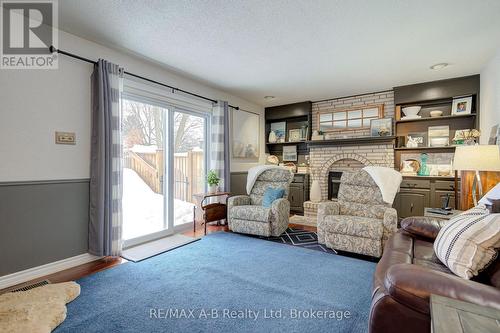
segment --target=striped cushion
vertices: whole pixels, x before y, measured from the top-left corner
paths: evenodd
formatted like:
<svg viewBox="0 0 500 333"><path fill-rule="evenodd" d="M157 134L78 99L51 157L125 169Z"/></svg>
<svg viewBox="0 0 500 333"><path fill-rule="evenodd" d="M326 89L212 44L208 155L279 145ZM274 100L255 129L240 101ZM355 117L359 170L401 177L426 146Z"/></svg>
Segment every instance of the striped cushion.
<svg viewBox="0 0 500 333"><path fill-rule="evenodd" d="M478 274L478 272L485 268L496 258L498 249L500 246L500 214L490 214L484 205L480 205L465 212L453 218L441 228L434 242L434 251L436 255L441 261L445 265L454 273L462 278L469 279Z"/></svg>

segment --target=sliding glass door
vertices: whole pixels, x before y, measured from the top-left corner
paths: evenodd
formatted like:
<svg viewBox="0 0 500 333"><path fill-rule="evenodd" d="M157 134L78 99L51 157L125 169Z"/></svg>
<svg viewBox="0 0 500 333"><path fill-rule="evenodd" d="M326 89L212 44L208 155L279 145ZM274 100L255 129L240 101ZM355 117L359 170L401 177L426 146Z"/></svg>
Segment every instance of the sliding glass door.
<svg viewBox="0 0 500 333"><path fill-rule="evenodd" d="M168 229L165 217L165 203L167 193L164 188L165 160L165 141L167 108L133 99L123 99L122 104L122 134L124 163L123 178L123 239L128 240L138 238Z"/></svg>
<svg viewBox="0 0 500 333"><path fill-rule="evenodd" d="M124 165L123 180L123 237L125 247L170 234L193 221L193 194L205 191L206 154L208 144L207 139L208 115L174 107L159 100L147 99L132 95L126 95L122 102L122 132Z"/></svg>
<svg viewBox="0 0 500 333"><path fill-rule="evenodd" d="M173 221L175 226L189 223L193 221L194 194L201 193L205 191L205 183L204 179L206 168L206 152L207 140L206 141L207 124L206 117L191 112L183 111L175 111L173 118L173 180L174 184L173 197L174 202L173 209L174 217Z"/></svg>

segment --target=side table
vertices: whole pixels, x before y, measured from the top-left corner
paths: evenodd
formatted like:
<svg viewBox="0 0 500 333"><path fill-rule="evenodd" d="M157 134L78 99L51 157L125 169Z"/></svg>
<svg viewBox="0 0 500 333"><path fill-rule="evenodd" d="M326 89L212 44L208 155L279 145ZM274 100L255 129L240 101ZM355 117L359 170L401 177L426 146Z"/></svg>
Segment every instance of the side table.
<svg viewBox="0 0 500 333"><path fill-rule="evenodd" d="M432 294L430 298L431 322L431 332L436 333L473 333L477 332L488 333L496 333L500 332L500 310L457 300Z"/></svg>
<svg viewBox="0 0 500 333"><path fill-rule="evenodd" d="M213 193L206 193L194 194L193 196L198 204L193 207L193 231L196 232L196 210L197 206L202 210L203 214L203 219L202 225L204 225L204 233L206 236L207 230L207 223L223 220L225 220L227 225L227 199L231 193L227 192L215 192ZM206 203L207 199L211 198L213 197L225 197L225 203Z"/></svg>
<svg viewBox="0 0 500 333"><path fill-rule="evenodd" d="M463 212L464 211L458 210L452 210L451 213L453 213L448 215L444 215L428 212L430 211L428 210L433 208L425 207L424 210L424 216L426 217L430 217L439 219L448 220L457 215Z"/></svg>

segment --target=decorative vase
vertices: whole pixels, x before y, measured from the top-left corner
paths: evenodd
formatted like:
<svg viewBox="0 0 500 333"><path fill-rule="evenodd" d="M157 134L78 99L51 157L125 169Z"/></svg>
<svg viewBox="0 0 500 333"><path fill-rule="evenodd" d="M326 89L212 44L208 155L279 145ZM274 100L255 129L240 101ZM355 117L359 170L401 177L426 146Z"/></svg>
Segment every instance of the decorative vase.
<svg viewBox="0 0 500 333"><path fill-rule="evenodd" d="M269 134L268 141L270 143L276 143L277 141L277 137L275 132L273 131L272 130Z"/></svg>
<svg viewBox="0 0 500 333"><path fill-rule="evenodd" d="M417 173L418 176L429 176L430 172L430 170L427 164L428 156L426 153L422 153L420 158L421 160L421 164L420 168Z"/></svg>
<svg viewBox="0 0 500 333"><path fill-rule="evenodd" d="M216 185L210 185L209 188L209 192L212 193L216 193L217 191L218 186Z"/></svg>
<svg viewBox="0 0 500 333"><path fill-rule="evenodd" d="M321 189L320 185L319 180L315 179L312 182L310 192L310 200L313 202L320 202L321 200Z"/></svg>

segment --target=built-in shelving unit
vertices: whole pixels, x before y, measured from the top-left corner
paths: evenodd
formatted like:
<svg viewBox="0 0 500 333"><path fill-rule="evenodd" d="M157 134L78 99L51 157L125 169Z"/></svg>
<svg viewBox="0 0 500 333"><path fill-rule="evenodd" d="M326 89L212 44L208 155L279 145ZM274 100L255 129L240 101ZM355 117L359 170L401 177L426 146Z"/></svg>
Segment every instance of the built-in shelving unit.
<svg viewBox="0 0 500 333"><path fill-rule="evenodd" d="M453 156L456 147L451 144L457 130L470 129L477 129L479 124L479 97L480 79L478 75L464 77L430 82L398 87L394 87L395 109L395 125L396 147L394 151L394 161L396 169L400 169L402 159L409 158L414 159L422 153L426 153L431 157ZM456 172L450 176L405 176L399 192L394 203L399 218L423 215L425 207L441 207L443 198L450 196L452 200L450 205L455 208L459 208L458 202L461 192L461 183ZM409 134L428 133L429 126L449 126L449 145L441 147L432 147L426 146L407 148L405 139ZM453 98L472 96L472 105L471 114L461 115L452 115ZM409 106L422 106L419 119L401 119L403 116L402 109ZM435 110L443 111L441 117L430 117L430 112Z"/></svg>
<svg viewBox="0 0 500 333"><path fill-rule="evenodd" d="M311 116L312 102L302 102L298 103L265 108L265 114L266 152L276 155L279 157L282 156L283 146L292 145L297 146L297 154L304 156L308 153L307 141L310 140L312 123ZM286 142L272 143L267 142L271 128L271 124L277 122L286 122L286 134L285 138ZM300 129L306 125L308 129L308 133L305 141L289 142L289 131L293 129Z"/></svg>

